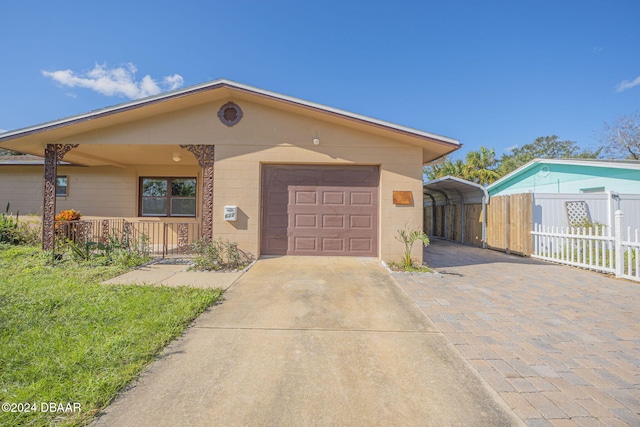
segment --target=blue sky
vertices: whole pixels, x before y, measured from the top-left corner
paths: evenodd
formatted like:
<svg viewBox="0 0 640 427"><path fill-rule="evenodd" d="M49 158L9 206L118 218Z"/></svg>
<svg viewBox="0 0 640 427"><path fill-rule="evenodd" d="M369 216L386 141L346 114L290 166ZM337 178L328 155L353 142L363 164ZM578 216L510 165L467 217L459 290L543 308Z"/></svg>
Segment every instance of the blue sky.
<svg viewBox="0 0 640 427"><path fill-rule="evenodd" d="M97 109L169 89L223 78L461 140L464 145L455 158L484 145L495 149L498 156L510 147L530 143L537 137L555 134L590 149L596 146L603 123L640 109L640 1L636 0L372 1L278 1L238 0L126 2L121 0L47 2L27 0L0 0L0 129L11 130Z"/></svg>

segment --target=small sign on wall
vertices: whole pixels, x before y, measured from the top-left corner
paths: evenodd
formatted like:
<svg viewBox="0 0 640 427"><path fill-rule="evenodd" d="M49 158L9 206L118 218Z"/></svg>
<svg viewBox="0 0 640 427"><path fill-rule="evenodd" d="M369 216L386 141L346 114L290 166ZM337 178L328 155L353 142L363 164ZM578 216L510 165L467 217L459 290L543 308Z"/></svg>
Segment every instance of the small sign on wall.
<svg viewBox="0 0 640 427"><path fill-rule="evenodd" d="M413 199L412 192L410 191L393 191L393 203L396 205L407 205L412 206L413 204Z"/></svg>
<svg viewBox="0 0 640 427"><path fill-rule="evenodd" d="M235 206L225 206L224 209L224 219L227 221L236 221L237 219L237 207Z"/></svg>

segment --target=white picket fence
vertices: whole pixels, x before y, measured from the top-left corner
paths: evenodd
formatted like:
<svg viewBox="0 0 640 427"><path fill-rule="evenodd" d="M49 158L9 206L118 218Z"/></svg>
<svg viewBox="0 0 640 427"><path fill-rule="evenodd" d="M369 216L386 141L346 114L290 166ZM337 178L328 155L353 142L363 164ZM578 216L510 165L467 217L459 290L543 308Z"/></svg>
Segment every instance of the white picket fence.
<svg viewBox="0 0 640 427"><path fill-rule="evenodd" d="M614 231L610 227L588 228L578 228L546 227L537 223L531 233L534 238L534 251L531 257L563 264L615 274L615 276L640 281L640 232L637 228L633 233L629 226L626 230L622 229L623 212L616 210Z"/></svg>

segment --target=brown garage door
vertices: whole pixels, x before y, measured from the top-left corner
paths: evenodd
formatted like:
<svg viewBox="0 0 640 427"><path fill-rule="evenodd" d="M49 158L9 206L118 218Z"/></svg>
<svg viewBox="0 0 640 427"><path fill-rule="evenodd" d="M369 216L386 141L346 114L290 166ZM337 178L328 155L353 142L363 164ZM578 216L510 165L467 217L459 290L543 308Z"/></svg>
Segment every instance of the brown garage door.
<svg viewBox="0 0 640 427"><path fill-rule="evenodd" d="M379 170L377 166L311 166L289 165L265 165L263 169L262 194L263 215L262 220L261 253L267 255L326 255L377 256L378 246L377 226L378 222L378 194Z"/></svg>

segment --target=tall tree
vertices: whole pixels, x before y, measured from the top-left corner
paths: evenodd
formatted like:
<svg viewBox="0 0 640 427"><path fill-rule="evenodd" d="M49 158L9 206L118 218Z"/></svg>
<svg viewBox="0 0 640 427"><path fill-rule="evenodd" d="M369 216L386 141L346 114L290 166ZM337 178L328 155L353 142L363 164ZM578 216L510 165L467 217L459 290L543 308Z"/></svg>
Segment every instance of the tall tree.
<svg viewBox="0 0 640 427"><path fill-rule="evenodd" d="M484 185L492 182L499 178L495 168L497 164L494 150L483 146L479 150L468 152L464 161L459 159L455 161L447 160L444 163L425 168L425 173L430 180L447 176L453 176L479 183Z"/></svg>
<svg viewBox="0 0 640 427"><path fill-rule="evenodd" d="M465 165L463 161L458 159L454 163L451 159L446 159L443 163L427 167L423 170L429 180L431 180L447 176L454 176L464 178L466 173L465 170Z"/></svg>
<svg viewBox="0 0 640 427"><path fill-rule="evenodd" d="M495 157L495 153L494 149L489 149L482 145L479 150L469 152L466 157L465 170L466 179L483 185L487 185L498 179L500 177L496 169L497 162Z"/></svg>
<svg viewBox="0 0 640 427"><path fill-rule="evenodd" d="M604 126L604 130L601 136L601 141L604 146L604 154L610 158L640 160L640 109L629 115L620 115L610 124L605 122Z"/></svg>
<svg viewBox="0 0 640 427"><path fill-rule="evenodd" d="M537 158L548 159L573 158L598 158L602 148L593 151L586 149L581 149L575 141L566 140L562 142L555 134L550 136L538 137L532 143L513 149L511 154L502 156L498 170L501 177L509 173L532 160Z"/></svg>

